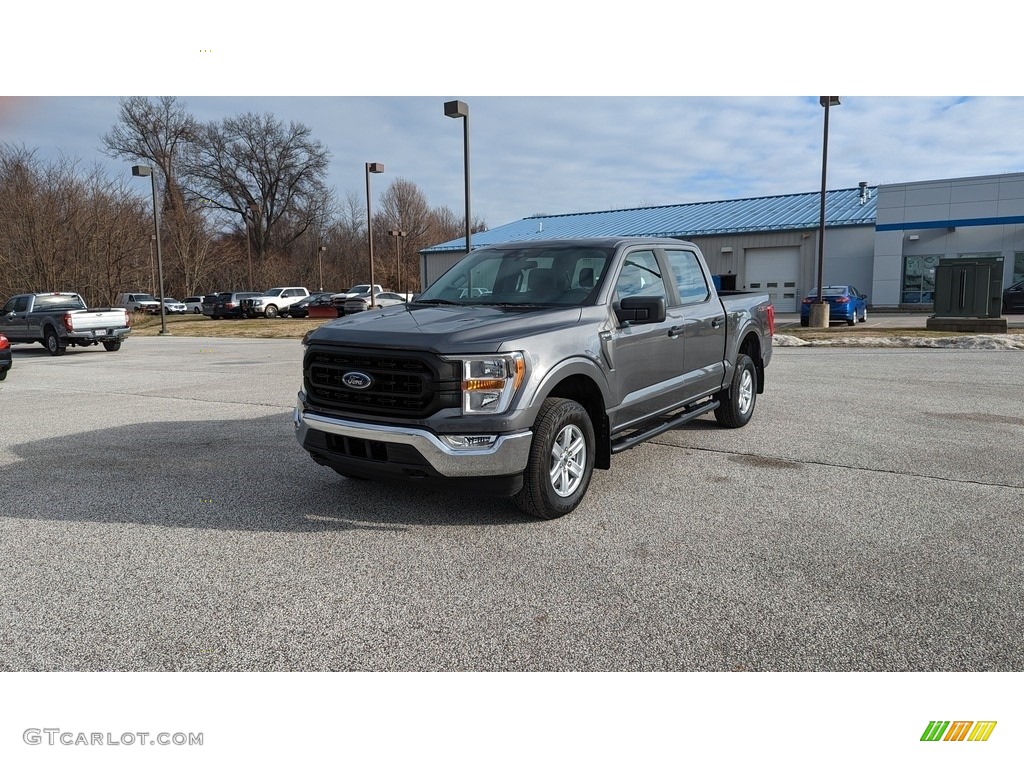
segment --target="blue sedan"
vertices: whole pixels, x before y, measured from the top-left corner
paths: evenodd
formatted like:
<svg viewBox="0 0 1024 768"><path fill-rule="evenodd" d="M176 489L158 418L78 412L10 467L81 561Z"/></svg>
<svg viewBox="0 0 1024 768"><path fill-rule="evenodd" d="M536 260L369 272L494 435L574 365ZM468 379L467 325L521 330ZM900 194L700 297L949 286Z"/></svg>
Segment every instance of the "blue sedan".
<svg viewBox="0 0 1024 768"><path fill-rule="evenodd" d="M859 292L854 286L846 285L823 286L822 292L824 300L830 305L830 322L844 321L852 327L857 322L867 322L867 296ZM817 289L813 289L803 301L801 307L801 326L808 326L809 322L811 305L817 301Z"/></svg>

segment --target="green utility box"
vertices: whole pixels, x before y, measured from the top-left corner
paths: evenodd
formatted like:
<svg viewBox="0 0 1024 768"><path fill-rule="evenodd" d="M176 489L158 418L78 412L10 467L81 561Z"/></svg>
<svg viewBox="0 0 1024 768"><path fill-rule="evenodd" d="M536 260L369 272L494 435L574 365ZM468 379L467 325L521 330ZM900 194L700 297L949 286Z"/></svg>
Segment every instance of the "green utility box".
<svg viewBox="0 0 1024 768"><path fill-rule="evenodd" d="M997 318L1001 316L1003 257L981 257L966 259L940 259L935 276L934 317L941 318L945 317L956 318L966 317L987 318Z"/></svg>
<svg viewBox="0 0 1024 768"><path fill-rule="evenodd" d="M972 333L1007 333L1007 321L1001 314L1003 257L979 257L959 259L940 259L935 275L934 314L926 321L926 327L930 330Z"/></svg>

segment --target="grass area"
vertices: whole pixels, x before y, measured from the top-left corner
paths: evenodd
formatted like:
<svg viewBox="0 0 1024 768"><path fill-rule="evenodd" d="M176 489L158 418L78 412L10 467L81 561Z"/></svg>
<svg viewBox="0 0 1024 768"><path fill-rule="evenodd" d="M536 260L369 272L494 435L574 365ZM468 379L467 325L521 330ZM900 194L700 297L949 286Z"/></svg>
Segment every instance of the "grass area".
<svg viewBox="0 0 1024 768"><path fill-rule="evenodd" d="M214 320L203 315L172 315L166 317L167 329L172 335L186 337L244 338L265 339L301 339L305 333L318 327L333 318L314 319L282 318L226 319ZM132 336L157 336L162 327L159 316L133 316L132 325Z"/></svg>

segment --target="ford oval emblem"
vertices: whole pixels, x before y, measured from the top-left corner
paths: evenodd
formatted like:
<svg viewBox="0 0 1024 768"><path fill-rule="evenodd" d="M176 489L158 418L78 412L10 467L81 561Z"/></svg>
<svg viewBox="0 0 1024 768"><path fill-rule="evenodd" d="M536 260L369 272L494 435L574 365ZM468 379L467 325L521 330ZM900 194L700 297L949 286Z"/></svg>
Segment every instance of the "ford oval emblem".
<svg viewBox="0 0 1024 768"><path fill-rule="evenodd" d="M361 390L368 388L373 383L373 379L368 375L364 373L355 371L351 371L343 375L342 379L342 383L349 388Z"/></svg>

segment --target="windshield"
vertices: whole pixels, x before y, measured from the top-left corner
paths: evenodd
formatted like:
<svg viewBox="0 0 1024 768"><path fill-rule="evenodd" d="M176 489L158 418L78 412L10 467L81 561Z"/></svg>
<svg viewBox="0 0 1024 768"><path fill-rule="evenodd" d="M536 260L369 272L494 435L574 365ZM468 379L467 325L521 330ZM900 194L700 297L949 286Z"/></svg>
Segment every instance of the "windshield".
<svg viewBox="0 0 1024 768"><path fill-rule="evenodd" d="M261 295L265 296L271 296L278 297L284 292L285 288L276 288L274 289L270 289L266 291Z"/></svg>
<svg viewBox="0 0 1024 768"><path fill-rule="evenodd" d="M577 306L594 303L612 253L611 249L588 247L569 242L565 244L516 248L494 247L477 250L456 264L438 280L417 297L416 303L429 303L473 305L532 306Z"/></svg>

